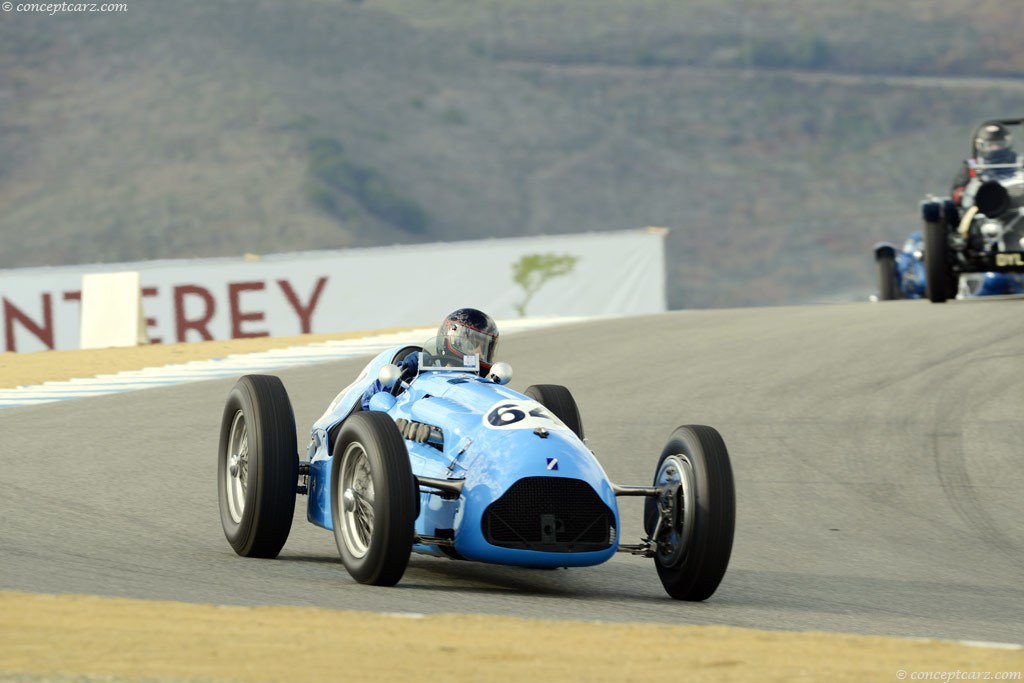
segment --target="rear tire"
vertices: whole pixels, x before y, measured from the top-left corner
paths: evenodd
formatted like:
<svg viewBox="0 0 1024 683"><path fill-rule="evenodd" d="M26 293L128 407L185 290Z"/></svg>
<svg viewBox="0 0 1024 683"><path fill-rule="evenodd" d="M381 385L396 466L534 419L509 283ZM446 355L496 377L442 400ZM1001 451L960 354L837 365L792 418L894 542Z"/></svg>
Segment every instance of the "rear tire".
<svg viewBox="0 0 1024 683"><path fill-rule="evenodd" d="M896 266L894 258L891 253L886 252L878 255L876 263L879 297L879 301L897 300L899 291Z"/></svg>
<svg viewBox="0 0 1024 683"><path fill-rule="evenodd" d="M276 557L287 540L294 513L298 474L298 460L295 421L289 398L281 381L277 376L247 375L240 378L229 394L222 419L218 461L218 495L222 525L227 539L235 551L241 556L271 558Z"/></svg>
<svg viewBox="0 0 1024 683"><path fill-rule="evenodd" d="M668 493L658 499L650 498L645 499L645 527L649 537L653 532L661 515L659 505L668 511L657 536L658 551L654 558L656 569L665 590L672 598L690 601L701 601L711 596L722 580L730 560L735 524L735 490L730 460L723 440L717 431L710 427L695 425L678 427L672 434L659 459L654 481L655 485L672 485Z"/></svg>
<svg viewBox="0 0 1024 683"><path fill-rule="evenodd" d="M532 385L525 390L524 394L533 399L549 410L560 420L580 439L584 440L584 432L578 407L570 391L563 385L543 384L541 385Z"/></svg>
<svg viewBox="0 0 1024 683"><path fill-rule="evenodd" d="M404 441L391 417L384 412L364 411L351 414L342 425L334 445L331 470L331 506L334 535L345 569L360 583L389 587L399 582L407 566L415 536L416 509L419 493Z"/></svg>
<svg viewBox="0 0 1024 683"><path fill-rule="evenodd" d="M925 256L926 294L930 301L934 303L941 303L954 296L955 292L951 270L948 232L944 224L938 221L925 221L924 228Z"/></svg>

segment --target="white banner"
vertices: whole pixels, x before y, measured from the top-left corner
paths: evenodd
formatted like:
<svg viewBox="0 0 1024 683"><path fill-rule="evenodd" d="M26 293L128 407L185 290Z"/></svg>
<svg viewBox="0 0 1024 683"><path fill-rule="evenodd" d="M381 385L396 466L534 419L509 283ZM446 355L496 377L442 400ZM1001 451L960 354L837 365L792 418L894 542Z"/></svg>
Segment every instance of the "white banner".
<svg viewBox="0 0 1024 683"><path fill-rule="evenodd" d="M149 340L156 343L339 332L431 324L453 310L464 306L479 308L497 319L545 316L588 316L655 313L666 310L664 229L631 231L281 254L258 257L179 260L0 270L4 352L79 348L81 280L86 273L139 271Z"/></svg>

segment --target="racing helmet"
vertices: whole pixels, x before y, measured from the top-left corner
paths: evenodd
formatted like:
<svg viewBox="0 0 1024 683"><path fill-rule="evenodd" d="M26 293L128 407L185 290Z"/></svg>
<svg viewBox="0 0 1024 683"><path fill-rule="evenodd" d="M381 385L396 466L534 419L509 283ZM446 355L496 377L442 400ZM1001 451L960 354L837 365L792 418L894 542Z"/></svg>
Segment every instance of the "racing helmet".
<svg viewBox="0 0 1024 683"><path fill-rule="evenodd" d="M982 126L975 139L975 149L977 157L983 157L992 153L998 150L1008 150L1012 149L1012 136L1006 126L1000 123L993 122Z"/></svg>
<svg viewBox="0 0 1024 683"><path fill-rule="evenodd" d="M439 340L445 347L438 350L462 359L467 354L477 354L479 358L480 374L485 377L489 372L495 358L499 334L496 324L490 316L474 308L460 308L445 317L438 329Z"/></svg>

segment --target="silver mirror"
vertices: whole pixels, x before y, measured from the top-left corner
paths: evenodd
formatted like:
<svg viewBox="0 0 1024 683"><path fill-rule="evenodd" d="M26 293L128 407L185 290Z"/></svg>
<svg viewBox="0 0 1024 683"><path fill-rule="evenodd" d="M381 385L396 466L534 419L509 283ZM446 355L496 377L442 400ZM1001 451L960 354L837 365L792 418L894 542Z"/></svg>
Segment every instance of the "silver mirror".
<svg viewBox="0 0 1024 683"><path fill-rule="evenodd" d="M393 388L396 383L400 381L402 373L401 369L397 366L393 364L387 364L381 368L378 374L378 380L384 389L389 390Z"/></svg>
<svg viewBox="0 0 1024 683"><path fill-rule="evenodd" d="M510 381L513 375L513 369L507 362L501 361L493 365L489 374L488 378L500 385L505 385Z"/></svg>

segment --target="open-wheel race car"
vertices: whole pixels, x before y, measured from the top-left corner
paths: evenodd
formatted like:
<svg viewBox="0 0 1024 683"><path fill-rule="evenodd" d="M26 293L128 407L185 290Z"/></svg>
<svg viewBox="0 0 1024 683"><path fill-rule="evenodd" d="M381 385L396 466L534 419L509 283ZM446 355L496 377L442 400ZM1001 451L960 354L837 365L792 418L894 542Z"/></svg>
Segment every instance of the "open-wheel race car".
<svg viewBox="0 0 1024 683"><path fill-rule="evenodd" d="M372 359L351 385L342 390L312 427L305 460L298 458L294 415L283 383L274 375L241 376L229 394L223 416L218 454L218 489L222 526L232 548L241 556L272 558L279 554L289 535L297 495L307 495L309 522L332 531L345 569L360 584L393 585L401 580L413 551L441 557L535 568L577 567L601 564L620 551L652 559L665 590L673 598L698 601L711 597L725 574L732 549L735 514L734 482L729 457L720 433L708 426L681 426L671 434L657 462L652 486L622 486L611 482L587 445L577 404L567 387L550 384L530 386L522 394L507 387L513 371L506 362L495 363L484 378L476 354L453 359L440 337L421 346L394 347ZM622 544L617 496L645 496L643 535L636 544ZM414 373L404 373L398 365L416 353ZM364 409L363 398L376 380L378 389Z"/></svg>
<svg viewBox="0 0 1024 683"><path fill-rule="evenodd" d="M1007 160L996 163L987 160L974 143L972 159L968 162L969 176L960 197L960 207L952 199L931 197L922 202L925 280L927 298L932 302L940 303L956 296L960 285L960 275L971 273L1024 274L1024 167L1021 155L1008 154ZM1010 126L1021 126L1024 119L1002 119L983 122L975 132L974 141L980 140L979 133L988 126L1005 130Z"/></svg>
<svg viewBox="0 0 1024 683"><path fill-rule="evenodd" d="M914 232L906 239L902 248L898 248L890 242L879 242L874 248L878 292L877 297L880 301L903 299L918 299L924 295L925 285L925 277L923 261L923 242L920 232Z"/></svg>

